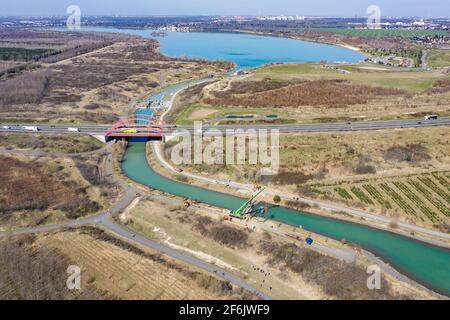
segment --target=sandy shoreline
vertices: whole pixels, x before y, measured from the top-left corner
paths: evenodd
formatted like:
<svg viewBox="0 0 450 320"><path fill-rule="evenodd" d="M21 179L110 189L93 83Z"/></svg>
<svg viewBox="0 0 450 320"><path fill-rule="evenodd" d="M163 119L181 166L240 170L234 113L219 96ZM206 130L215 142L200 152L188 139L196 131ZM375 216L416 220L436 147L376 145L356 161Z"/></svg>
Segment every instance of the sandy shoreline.
<svg viewBox="0 0 450 320"><path fill-rule="evenodd" d="M351 46L346 44L338 43L330 43L325 41L321 41L313 39L298 37L285 37L283 36L282 38L292 39L304 41L309 42L318 43L337 46L345 48L354 51L362 53L361 49L357 47ZM252 34L265 36L280 37L282 37L271 33L265 32L259 32L255 31L243 30L236 29L232 32L243 33Z"/></svg>
<svg viewBox="0 0 450 320"><path fill-rule="evenodd" d="M361 49L356 47L344 44L335 44L341 47L343 47L353 51L356 51L361 53Z"/></svg>

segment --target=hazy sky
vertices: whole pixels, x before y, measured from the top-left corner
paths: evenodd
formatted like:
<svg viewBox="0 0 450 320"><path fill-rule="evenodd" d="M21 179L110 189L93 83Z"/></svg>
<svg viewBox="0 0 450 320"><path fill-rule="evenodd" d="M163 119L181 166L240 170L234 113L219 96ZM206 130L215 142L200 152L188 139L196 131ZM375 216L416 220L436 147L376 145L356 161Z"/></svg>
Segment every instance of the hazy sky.
<svg viewBox="0 0 450 320"><path fill-rule="evenodd" d="M67 0L0 0L0 16L17 15L64 15L68 5L75 4L81 6L82 14L91 15L103 14L108 15L233 15L265 15L280 14L328 16L365 16L367 7L372 4L380 6L382 15L438 17L450 17L450 0L444 0L318 0Z"/></svg>

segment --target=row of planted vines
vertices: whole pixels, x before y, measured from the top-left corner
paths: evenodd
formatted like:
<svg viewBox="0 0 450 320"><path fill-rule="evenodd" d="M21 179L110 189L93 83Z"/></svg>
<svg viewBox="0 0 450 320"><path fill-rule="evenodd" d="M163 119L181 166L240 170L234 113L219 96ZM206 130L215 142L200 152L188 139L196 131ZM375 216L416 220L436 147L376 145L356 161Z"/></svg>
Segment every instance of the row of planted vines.
<svg viewBox="0 0 450 320"><path fill-rule="evenodd" d="M450 191L449 172L434 172L424 174L392 177L381 179L368 179L351 182L344 182L334 185L314 185L314 189L324 195L352 204L359 203L368 208L374 208L381 209L390 213L396 213L405 215L414 221L430 222L435 224L448 223L450 216Z"/></svg>

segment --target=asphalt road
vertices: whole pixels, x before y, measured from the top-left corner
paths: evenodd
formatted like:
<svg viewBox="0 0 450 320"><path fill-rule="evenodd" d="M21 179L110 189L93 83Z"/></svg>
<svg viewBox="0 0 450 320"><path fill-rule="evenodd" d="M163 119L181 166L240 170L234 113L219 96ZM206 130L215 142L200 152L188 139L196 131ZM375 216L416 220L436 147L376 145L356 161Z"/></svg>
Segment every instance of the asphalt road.
<svg viewBox="0 0 450 320"><path fill-rule="evenodd" d="M352 216L367 219L384 224L387 228L392 221L392 218L374 214L360 210L326 202L300 197L298 195L284 192L284 193L280 195L283 200L290 200L299 199L297 201L306 203L312 206L318 206L329 211L340 212L345 212ZM239 191L246 191L251 194L254 190L254 184L246 184L233 181L219 180L205 176L199 175L184 171L180 172L175 168L165 159L160 147L161 146L153 143L153 150L159 163L172 173L176 175L184 176L190 179L214 185L215 184L224 185ZM408 230L446 239L450 239L450 234L429 229L406 223L398 222L398 225L403 228ZM420 236L416 235L415 238L433 244L450 248L447 244L442 242L424 238ZM271 197L280 194L280 191L267 189L261 194ZM402 234L410 237L409 233L403 232Z"/></svg>
<svg viewBox="0 0 450 320"><path fill-rule="evenodd" d="M450 117L440 117L435 120L424 120L423 118L403 120L358 121L352 122L319 123L309 124L257 125L226 125L214 126L206 125L202 126L202 131L206 131L210 129L217 129L224 133L228 129L277 129L282 133L311 132L346 131L359 130L366 130L385 129L406 128L445 125L450 125ZM85 124L81 125L53 124L2 124L0 126L0 132L32 133L23 128L25 126L37 126L41 133L56 133L60 134L64 133L77 134L77 132L69 132L68 127L75 127L79 129L79 133L85 133L95 135L103 135L109 129L110 125ZM180 129L184 129L193 132L196 130L193 126L180 126L168 125L165 129L166 134L171 134Z"/></svg>
<svg viewBox="0 0 450 320"><path fill-rule="evenodd" d="M345 122L328 123L306 124L267 125L255 125L247 126L243 125L221 126L202 126L205 130L213 128L223 131L227 129L235 129L239 128L244 129L252 128L257 129L278 129L281 133L302 132L315 132L338 131L367 130L374 129L389 129L400 128L417 127L443 125L450 125L450 117L442 117L435 120L414 119L404 120L367 121ZM193 127L188 127L186 128L190 129Z"/></svg>
<svg viewBox="0 0 450 320"><path fill-rule="evenodd" d="M162 253L170 257L188 264L203 270L235 285L245 289L255 294L262 299L267 300L271 299L269 296L253 287L244 280L223 269L202 260L190 254L163 244L145 237L121 225L114 222L111 218L112 215L118 213L127 207L141 192L137 190L118 177L114 176L111 167L112 155L109 151L106 162L105 175L110 177L111 181L124 189L124 195L116 201L112 207L105 212L79 219L55 224L21 228L10 231L0 231L0 237L5 237L63 230L67 228L73 228L88 225L95 225L103 227L106 230L129 241ZM109 144L106 148L99 149L97 152L101 152L109 148Z"/></svg>

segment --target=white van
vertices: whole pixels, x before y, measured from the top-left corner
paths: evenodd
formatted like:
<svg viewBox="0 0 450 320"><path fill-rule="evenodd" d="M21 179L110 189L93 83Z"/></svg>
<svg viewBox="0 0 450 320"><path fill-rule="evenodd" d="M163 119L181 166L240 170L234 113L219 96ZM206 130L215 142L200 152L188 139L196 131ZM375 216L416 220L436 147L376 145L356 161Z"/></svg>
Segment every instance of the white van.
<svg viewBox="0 0 450 320"><path fill-rule="evenodd" d="M36 132L40 130L38 127L34 126L24 126L23 129L28 131L32 131Z"/></svg>

